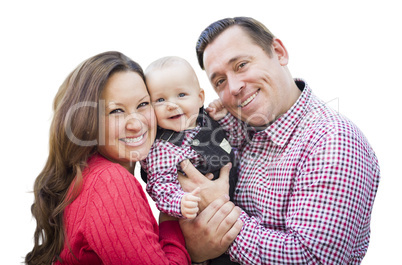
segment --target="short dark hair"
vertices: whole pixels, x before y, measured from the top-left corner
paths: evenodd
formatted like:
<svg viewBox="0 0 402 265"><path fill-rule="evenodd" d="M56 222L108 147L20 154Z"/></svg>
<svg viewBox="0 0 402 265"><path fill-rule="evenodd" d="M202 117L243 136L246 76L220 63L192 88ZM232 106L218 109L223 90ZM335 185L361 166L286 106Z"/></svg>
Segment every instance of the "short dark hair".
<svg viewBox="0 0 402 265"><path fill-rule="evenodd" d="M230 27L236 25L241 27L257 45L261 47L271 58L272 52L271 48L273 40L275 36L260 22L252 18L248 17L235 17L233 18L227 18L219 20L213 23L206 28L201 34L197 42L196 47L196 51L199 64L202 69L204 69L203 56L206 47L224 31Z"/></svg>

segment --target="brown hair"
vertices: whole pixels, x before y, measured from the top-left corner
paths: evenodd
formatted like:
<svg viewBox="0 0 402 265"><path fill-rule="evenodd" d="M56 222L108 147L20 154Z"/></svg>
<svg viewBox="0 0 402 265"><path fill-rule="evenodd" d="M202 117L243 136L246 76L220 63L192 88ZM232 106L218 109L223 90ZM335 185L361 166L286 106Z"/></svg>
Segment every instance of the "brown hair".
<svg viewBox="0 0 402 265"><path fill-rule="evenodd" d="M42 171L37 177L34 184L34 202L31 208L32 213L36 220L37 226L34 235L34 247L26 256L24 261L28 264L52 264L59 256L64 246L65 238L63 219L63 212L66 206L76 198L80 192L82 177L82 171L89 157L95 153L97 149L98 125L98 102L102 91L109 77L116 72L127 71L132 71L137 73L145 80L143 72L140 66L122 53L116 52L106 52L94 56L81 63L66 79L60 87L55 97L53 106L54 114L50 128L49 155L46 164Z"/></svg>
<svg viewBox="0 0 402 265"><path fill-rule="evenodd" d="M252 18L246 17L235 17L233 18L228 18L222 19L213 23L206 28L201 34L197 42L196 47L196 51L199 64L202 69L204 69L203 57L206 47L216 39L222 32L231 27L236 25L240 27L245 31L255 44L261 47L271 58L272 52L271 48L274 36L263 24L256 20Z"/></svg>

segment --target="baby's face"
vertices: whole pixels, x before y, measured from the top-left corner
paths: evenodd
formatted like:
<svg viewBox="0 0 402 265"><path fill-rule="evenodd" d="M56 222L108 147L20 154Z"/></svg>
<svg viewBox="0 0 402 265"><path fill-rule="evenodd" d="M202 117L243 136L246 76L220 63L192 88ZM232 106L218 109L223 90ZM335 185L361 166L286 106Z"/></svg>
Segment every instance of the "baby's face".
<svg viewBox="0 0 402 265"><path fill-rule="evenodd" d="M185 67L180 65L175 65L162 69L158 69L147 75L147 84L157 119L158 125L163 128L177 131L181 131L195 127L199 109L204 104L204 91L200 88L197 80L194 76L192 72Z"/></svg>

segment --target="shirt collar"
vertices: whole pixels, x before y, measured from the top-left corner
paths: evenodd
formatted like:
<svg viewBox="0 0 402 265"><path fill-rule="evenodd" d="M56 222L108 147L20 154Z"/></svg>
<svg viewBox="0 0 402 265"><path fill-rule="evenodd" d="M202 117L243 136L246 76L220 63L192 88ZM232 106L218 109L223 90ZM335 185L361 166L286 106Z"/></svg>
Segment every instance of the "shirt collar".
<svg viewBox="0 0 402 265"><path fill-rule="evenodd" d="M282 115L272 124L259 133L265 133L268 137L271 140L277 145L283 147L286 143L294 130L308 110L308 108L312 93L311 89L303 79L294 79L296 84L302 92L300 96L296 102L286 113Z"/></svg>

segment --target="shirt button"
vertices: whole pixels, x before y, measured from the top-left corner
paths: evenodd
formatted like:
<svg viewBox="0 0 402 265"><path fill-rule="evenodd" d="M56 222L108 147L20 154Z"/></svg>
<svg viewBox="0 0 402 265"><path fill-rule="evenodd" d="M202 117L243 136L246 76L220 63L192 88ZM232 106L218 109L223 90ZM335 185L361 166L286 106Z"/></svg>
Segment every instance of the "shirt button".
<svg viewBox="0 0 402 265"><path fill-rule="evenodd" d="M197 139L193 139L195 140L192 140L192 145L194 146L198 146L200 143L201 142Z"/></svg>
<svg viewBox="0 0 402 265"><path fill-rule="evenodd" d="M240 189L237 188L235 191L236 194L240 193Z"/></svg>

